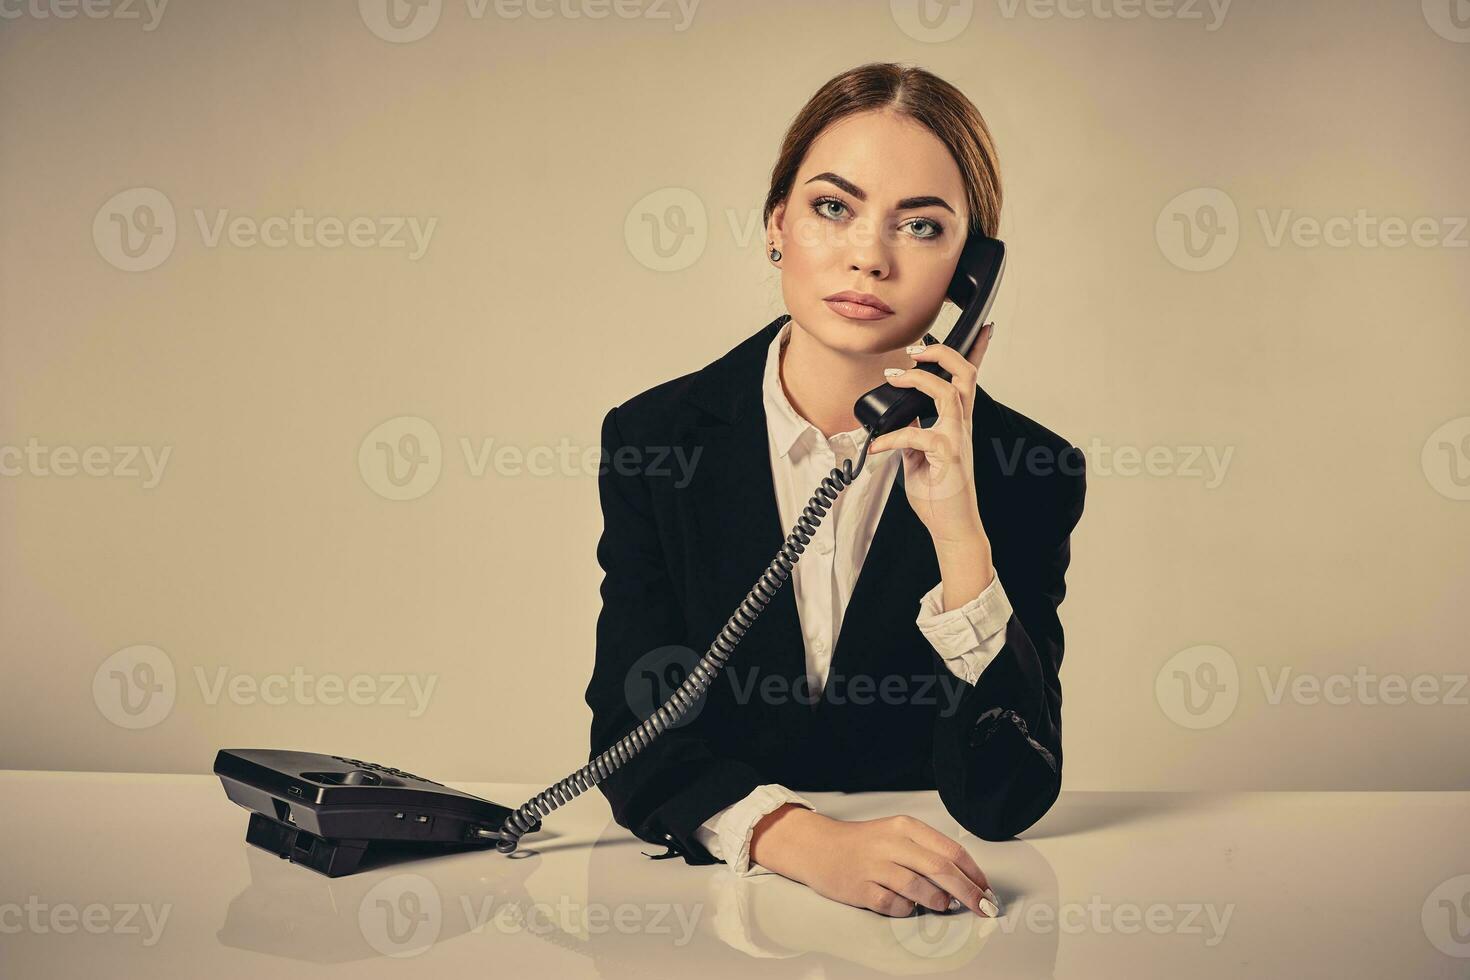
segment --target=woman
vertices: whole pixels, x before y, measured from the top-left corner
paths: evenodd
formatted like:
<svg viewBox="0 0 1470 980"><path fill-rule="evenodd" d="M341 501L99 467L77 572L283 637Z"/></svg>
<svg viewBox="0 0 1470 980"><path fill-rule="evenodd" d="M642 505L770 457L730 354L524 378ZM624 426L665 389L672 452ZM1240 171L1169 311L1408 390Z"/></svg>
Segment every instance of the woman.
<svg viewBox="0 0 1470 980"><path fill-rule="evenodd" d="M1062 632L1057 613L1085 487L1081 454L1064 439L978 390L975 379L994 327L988 325L967 358L940 344L924 345L968 234L995 236L1002 194L992 141L980 113L956 88L920 68L869 63L834 77L811 98L786 133L765 205L767 242L788 312L703 369L661 384L608 411L601 431L607 469L598 484L605 522L597 553L604 572L594 674L587 690L594 758L648 716L632 692L679 650L686 668L706 649L776 553L820 481L863 449L865 435L852 412L858 397L884 380L929 394L939 415L927 429L916 424L874 439L863 472L837 498L783 587L746 634L725 670L687 717L600 784L619 824L698 865L724 859L739 874L778 872L841 902L891 915L963 907L997 916L999 903L972 856L950 837L907 815L847 822L821 815L798 790L936 790L957 823L986 840L1007 839L1040 819L1059 793ZM696 462L692 472L647 464L671 454ZM934 361L953 376L949 383L911 366Z"/></svg>

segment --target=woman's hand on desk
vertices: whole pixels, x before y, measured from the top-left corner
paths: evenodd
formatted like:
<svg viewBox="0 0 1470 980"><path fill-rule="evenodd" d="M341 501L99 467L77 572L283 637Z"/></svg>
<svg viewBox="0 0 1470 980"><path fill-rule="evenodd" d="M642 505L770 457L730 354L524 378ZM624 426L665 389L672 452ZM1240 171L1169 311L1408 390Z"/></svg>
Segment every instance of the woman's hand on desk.
<svg viewBox="0 0 1470 980"><path fill-rule="evenodd" d="M786 804L761 820L751 838L751 861L802 883L826 897L846 904L897 917L911 915L917 904L942 913L949 910L952 897L977 914L994 917L999 914L998 904L983 872L962 845L914 817L902 815L863 821L839 821L795 804Z"/></svg>

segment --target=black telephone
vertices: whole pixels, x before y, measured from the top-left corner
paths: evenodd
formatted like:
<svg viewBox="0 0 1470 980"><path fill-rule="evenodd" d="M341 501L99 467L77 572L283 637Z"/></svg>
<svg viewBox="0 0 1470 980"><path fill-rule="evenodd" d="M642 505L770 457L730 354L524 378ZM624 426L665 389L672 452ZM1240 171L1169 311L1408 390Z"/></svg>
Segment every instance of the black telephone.
<svg viewBox="0 0 1470 980"><path fill-rule="evenodd" d="M858 477L866 461L869 445L875 437L937 414L933 400L918 390L883 383L860 397L853 410L868 435L855 461L847 460L822 481L778 553L684 681L646 720L586 765L513 810L397 770L349 758L272 750L220 750L214 768L231 800L252 811L247 841L331 876L353 873L368 844L413 842L445 848L486 846L491 840L502 854L514 853L522 836L540 828L542 818L604 780L685 715L727 664L739 642L787 579L835 498ZM1000 240L972 234L961 252L946 296L962 309L944 344L968 355L989 314L1005 264L1005 246ZM935 362L920 362L917 367L948 381L952 376Z"/></svg>

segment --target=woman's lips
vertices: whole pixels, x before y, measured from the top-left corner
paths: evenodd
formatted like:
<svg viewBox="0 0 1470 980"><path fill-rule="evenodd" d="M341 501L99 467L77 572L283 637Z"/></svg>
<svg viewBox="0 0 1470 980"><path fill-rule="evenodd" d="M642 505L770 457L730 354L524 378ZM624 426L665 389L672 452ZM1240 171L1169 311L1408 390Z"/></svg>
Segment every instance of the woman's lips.
<svg viewBox="0 0 1470 980"><path fill-rule="evenodd" d="M829 298L824 300L828 307L836 313L846 318L854 320L869 321L883 318L892 315L891 311L880 309L875 306L850 300Z"/></svg>

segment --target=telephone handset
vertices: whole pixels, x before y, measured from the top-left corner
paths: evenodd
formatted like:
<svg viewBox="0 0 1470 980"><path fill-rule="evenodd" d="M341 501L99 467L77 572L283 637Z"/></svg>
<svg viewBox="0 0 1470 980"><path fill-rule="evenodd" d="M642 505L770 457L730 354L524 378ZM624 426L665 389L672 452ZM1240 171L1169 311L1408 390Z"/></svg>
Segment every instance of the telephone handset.
<svg viewBox="0 0 1470 980"><path fill-rule="evenodd" d="M999 240L975 234L965 244L946 295L961 308L961 314L944 343L966 357L977 339L993 304L996 289L1005 265L1005 246ZM931 418L938 415L933 400L916 388L901 388L885 383L864 394L855 405L855 414L859 422L874 435L880 435L908 425L916 418ZM935 362L920 362L915 368L938 376L942 380L951 380L951 375ZM926 334L926 342L936 342L932 336Z"/></svg>
<svg viewBox="0 0 1470 980"><path fill-rule="evenodd" d="M873 438L908 424L916 418L937 416L933 400L918 390L883 384L864 394L855 405L854 413L868 434L855 462L849 459L823 479L775 557L686 678L667 700L637 727L576 772L543 791L506 817L499 832L479 831L480 836L497 840L496 850L508 854L515 851L521 836L539 827L541 818L604 780L682 718L711 685L732 656L735 647L787 579L835 498L861 474ZM1005 264L1005 246L1000 240L972 234L963 248L946 295L962 309L945 343L962 354L968 354L986 320ZM951 375L933 362L920 362L917 367L950 381Z"/></svg>

